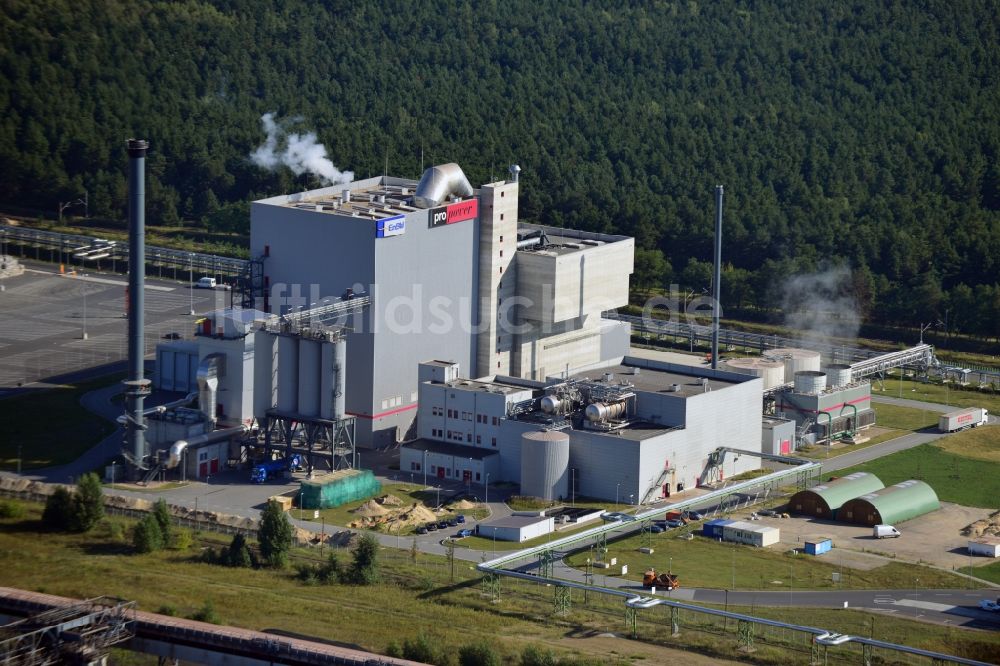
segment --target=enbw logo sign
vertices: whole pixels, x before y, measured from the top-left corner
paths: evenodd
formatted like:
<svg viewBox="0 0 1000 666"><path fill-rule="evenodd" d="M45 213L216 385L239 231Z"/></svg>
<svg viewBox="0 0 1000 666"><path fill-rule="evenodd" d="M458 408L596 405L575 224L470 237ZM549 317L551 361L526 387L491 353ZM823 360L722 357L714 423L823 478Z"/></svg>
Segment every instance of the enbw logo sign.
<svg viewBox="0 0 1000 666"><path fill-rule="evenodd" d="M397 216L376 221L376 237L381 238L401 235L405 233L405 215L399 215Z"/></svg>

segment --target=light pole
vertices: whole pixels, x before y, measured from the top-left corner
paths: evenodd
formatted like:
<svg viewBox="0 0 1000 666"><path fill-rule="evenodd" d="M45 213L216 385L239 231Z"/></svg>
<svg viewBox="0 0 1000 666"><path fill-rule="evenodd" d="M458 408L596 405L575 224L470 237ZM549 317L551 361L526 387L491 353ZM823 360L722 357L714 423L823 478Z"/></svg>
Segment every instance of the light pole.
<svg viewBox="0 0 1000 666"><path fill-rule="evenodd" d="M87 292L86 283L84 280L83 287L83 328L81 338L83 340L88 340L87 327L86 323L87 321ZM81 274L80 277L85 278L88 276L85 274Z"/></svg>
<svg viewBox="0 0 1000 666"><path fill-rule="evenodd" d="M490 475L488 472L485 474L484 493L484 502L488 507L488 484Z"/></svg>
<svg viewBox="0 0 1000 666"><path fill-rule="evenodd" d="M635 496L634 494L630 494L629 497L630 501L629 503L634 506L635 504Z"/></svg>
<svg viewBox="0 0 1000 666"><path fill-rule="evenodd" d="M194 253L189 253L189 300L190 304L189 311L189 315L191 316L195 315L193 304L193 259Z"/></svg>
<svg viewBox="0 0 1000 666"><path fill-rule="evenodd" d="M918 607L917 603L918 597L918 587L919 579L914 577L914 618L916 619L918 615Z"/></svg>
<svg viewBox="0 0 1000 666"><path fill-rule="evenodd" d="M471 456L469 458L468 480L467 487L467 492L471 493L472 472L473 464Z"/></svg>
<svg viewBox="0 0 1000 666"><path fill-rule="evenodd" d="M112 460L111 467L111 487L113 491L115 488L115 482L116 462Z"/></svg>
<svg viewBox="0 0 1000 666"><path fill-rule="evenodd" d="M303 506L304 492L300 490L300 522L303 518Z"/></svg>
<svg viewBox="0 0 1000 666"><path fill-rule="evenodd" d="M616 512L619 508L619 493L620 483L616 484L616 495L615 506Z"/></svg>
<svg viewBox="0 0 1000 666"><path fill-rule="evenodd" d="M424 480L423 481L423 485L426 489L427 485L427 452L426 448L423 452L423 464L422 464Z"/></svg>
<svg viewBox="0 0 1000 666"><path fill-rule="evenodd" d="M437 487L436 485L437 497L436 507L434 508L440 507L441 503L440 502L440 496L441 486L439 485Z"/></svg>
<svg viewBox="0 0 1000 666"><path fill-rule="evenodd" d="M493 557L495 560L496 556L496 527L494 527L493 530Z"/></svg>
<svg viewBox="0 0 1000 666"><path fill-rule="evenodd" d="M571 505L575 507L575 468L571 468Z"/></svg>

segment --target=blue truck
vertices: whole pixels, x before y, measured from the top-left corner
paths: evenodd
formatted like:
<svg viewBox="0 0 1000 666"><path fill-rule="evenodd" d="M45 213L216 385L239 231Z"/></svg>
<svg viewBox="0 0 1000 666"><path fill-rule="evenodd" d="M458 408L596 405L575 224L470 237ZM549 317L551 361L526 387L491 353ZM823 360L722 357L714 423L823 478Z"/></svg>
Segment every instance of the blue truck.
<svg viewBox="0 0 1000 666"><path fill-rule="evenodd" d="M301 468L301 458L297 453L288 457L261 462L252 467L250 477L250 481L254 483L262 484L277 477L281 477L288 471Z"/></svg>

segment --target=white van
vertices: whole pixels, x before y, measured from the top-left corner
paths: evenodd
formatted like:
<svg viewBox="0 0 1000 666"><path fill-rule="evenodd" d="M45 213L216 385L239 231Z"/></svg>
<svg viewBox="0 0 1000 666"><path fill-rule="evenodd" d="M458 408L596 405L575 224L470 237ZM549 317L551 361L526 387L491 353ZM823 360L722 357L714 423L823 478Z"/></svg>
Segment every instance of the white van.
<svg viewBox="0 0 1000 666"><path fill-rule="evenodd" d="M216 279L212 277L201 277L195 285L196 288L211 289L215 289L217 285Z"/></svg>
<svg viewBox="0 0 1000 666"><path fill-rule="evenodd" d="M887 538L895 538L901 536L901 532L893 526L889 525L875 525L873 528L873 537L878 539Z"/></svg>

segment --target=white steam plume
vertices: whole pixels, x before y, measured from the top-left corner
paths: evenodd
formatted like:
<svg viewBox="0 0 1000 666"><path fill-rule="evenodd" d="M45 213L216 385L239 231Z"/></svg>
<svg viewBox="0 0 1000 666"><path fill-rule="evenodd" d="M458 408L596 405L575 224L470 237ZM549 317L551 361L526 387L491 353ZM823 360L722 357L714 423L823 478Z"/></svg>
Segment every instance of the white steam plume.
<svg viewBox="0 0 1000 666"><path fill-rule="evenodd" d="M287 132L275 119L275 113L266 113L260 118L263 128L267 135L265 142L250 154L251 162L263 168L272 170L284 164L297 175L310 172L328 184L348 183L354 180L354 173L350 171L340 171L327 157L327 151L324 145L317 142L315 132L308 132L304 134Z"/></svg>
<svg viewBox="0 0 1000 666"><path fill-rule="evenodd" d="M853 291L852 275L850 269L844 266L826 268L818 273L792 276L782 284L783 308L786 326L793 329L804 337L827 340L833 338L855 339L860 329L861 319Z"/></svg>

